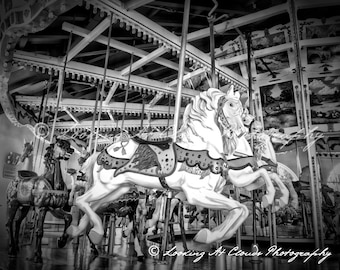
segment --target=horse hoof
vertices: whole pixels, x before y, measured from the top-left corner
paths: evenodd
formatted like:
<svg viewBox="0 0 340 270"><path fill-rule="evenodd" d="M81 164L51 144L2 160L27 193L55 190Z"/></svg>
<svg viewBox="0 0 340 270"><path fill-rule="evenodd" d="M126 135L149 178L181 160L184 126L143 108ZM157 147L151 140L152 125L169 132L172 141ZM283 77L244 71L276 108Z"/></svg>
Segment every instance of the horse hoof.
<svg viewBox="0 0 340 270"><path fill-rule="evenodd" d="M196 235L194 238L194 241L201 243L208 243L208 234L209 230L207 229L201 229Z"/></svg>
<svg viewBox="0 0 340 270"><path fill-rule="evenodd" d="M89 237L92 243L96 245L100 245L103 237L103 234L101 234L97 232L92 229L91 230L89 233Z"/></svg>

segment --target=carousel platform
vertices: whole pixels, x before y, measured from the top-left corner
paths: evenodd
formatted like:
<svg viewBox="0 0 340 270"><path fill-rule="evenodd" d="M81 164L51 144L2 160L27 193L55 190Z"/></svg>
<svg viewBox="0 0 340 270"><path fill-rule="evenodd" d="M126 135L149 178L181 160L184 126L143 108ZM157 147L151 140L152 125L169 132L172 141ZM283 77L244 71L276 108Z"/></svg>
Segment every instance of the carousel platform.
<svg viewBox="0 0 340 270"><path fill-rule="evenodd" d="M192 240L188 240L188 248L197 252L194 254L184 256L180 254L176 256L166 256L164 261L160 261L149 255L146 247L146 259L141 262L131 253L127 257L116 254L112 255L103 255L95 256L91 254L90 249L79 249L76 251L73 244L69 243L64 249L57 248L50 244L43 246L43 264L36 264L27 259L32 256L33 249L29 246L23 247L17 258L9 258L5 249L0 250L0 269L19 270L86 270L102 270L106 269L111 270L141 270L145 269L156 270L163 270L167 269L176 270L189 269L212 270L223 270L227 269L236 270L246 269L259 270L293 270L297 269L308 270L318 269L323 270L334 269L340 269L340 253L336 249L332 249L332 255L318 265L317 261L322 257L313 257L304 263L302 258L298 258L291 262L287 258L276 256L269 257L263 256L259 257L243 256L212 255L215 248L207 245L198 244ZM223 249L230 251L234 246L234 242L229 245L222 245ZM176 241L176 247L178 251L183 250L181 242ZM245 245L242 249L245 251L250 251L250 247ZM304 246L294 248L304 250ZM199 260L198 254L204 254ZM260 250L268 248L260 246ZM282 248L287 251L287 246Z"/></svg>

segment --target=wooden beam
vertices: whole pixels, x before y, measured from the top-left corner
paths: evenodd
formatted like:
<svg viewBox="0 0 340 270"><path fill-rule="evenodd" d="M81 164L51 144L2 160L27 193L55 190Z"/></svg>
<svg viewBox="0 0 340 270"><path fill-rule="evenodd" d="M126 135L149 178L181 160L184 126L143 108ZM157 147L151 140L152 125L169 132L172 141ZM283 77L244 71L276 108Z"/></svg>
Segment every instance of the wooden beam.
<svg viewBox="0 0 340 270"><path fill-rule="evenodd" d="M335 45L339 44L340 40L340 38L338 37L326 37L328 38L324 38L308 39L300 40L299 43L300 47L309 47L326 46Z"/></svg>
<svg viewBox="0 0 340 270"><path fill-rule="evenodd" d="M112 98L119 85L118 83L114 82L114 83L111 87L107 96L103 103L103 104L108 105Z"/></svg>
<svg viewBox="0 0 340 270"><path fill-rule="evenodd" d="M95 107L95 100L75 99L65 98L62 103L62 107L64 111L72 109L73 111L82 112L93 112ZM143 110L143 105L140 103L127 103L125 108L124 102L112 102L107 105L103 104L102 112L105 113L113 112L120 113L124 112L124 106L126 113L136 113L140 114ZM40 107L41 97L31 96L25 96L19 95L15 97L18 103L27 105L31 107L38 108ZM167 105L157 105L153 106L148 106L147 109L149 113L154 114L167 114L169 110ZM48 98L46 106L50 106L55 107L56 103L56 98ZM174 115L174 109L172 106L170 109L170 115ZM181 108L181 113L184 113L185 108Z"/></svg>
<svg viewBox="0 0 340 270"><path fill-rule="evenodd" d="M68 114L75 123L79 124L80 122L69 110L68 108L67 108L62 109Z"/></svg>
<svg viewBox="0 0 340 270"><path fill-rule="evenodd" d="M148 55L149 53L136 47L123 43L112 38L111 38L110 42L110 46L124 52L131 54L133 54L139 57L144 57ZM84 37L86 37L90 32L89 30L76 26L66 22L64 22L62 26L62 29L66 31L71 32L77 35ZM163 58L159 58L154 60L155 63L162 65L174 70L178 70L178 64ZM107 45L107 37L101 35L96 38L95 41L102 44Z"/></svg>
<svg viewBox="0 0 340 270"><path fill-rule="evenodd" d="M30 52L16 51L13 56L13 60L18 64L23 65L26 63L38 67L42 67L53 70L62 71L63 69L63 64L59 58L36 54ZM65 74L75 74L84 78L90 78L94 80L102 80L103 78L104 69L101 67L94 66L74 61L70 61L66 67ZM162 92L168 94L175 94L176 89L170 87L165 83L134 75L131 75L129 84L133 88L145 89L149 89L158 92ZM127 80L126 76L122 76L118 71L108 69L107 72L106 80L111 83L115 82L127 85ZM182 97L190 98L196 95L199 92L188 88L183 88Z"/></svg>
<svg viewBox="0 0 340 270"><path fill-rule="evenodd" d="M340 2L337 0L321 0L323 1L317 0L294 0L296 1L296 5L295 3L297 9L315 8L319 7L336 6L340 5Z"/></svg>
<svg viewBox="0 0 340 270"><path fill-rule="evenodd" d="M125 9L130 10L135 9L142 6L154 1L155 0L128 0L124 5Z"/></svg>
<svg viewBox="0 0 340 270"><path fill-rule="evenodd" d="M80 129L91 129L92 121L90 120L84 120L79 124L75 126L74 122L73 121L69 121L57 122L55 126L56 131L57 130L64 129L71 129L71 128L75 130ZM98 129L112 130L117 129L121 127L122 122L121 120L115 121L116 125L113 125L111 120L101 120L101 125ZM160 127L167 128L168 126L168 119L155 119L157 120L152 120L148 122L148 126L153 127ZM124 122L124 129L135 128L139 128L140 126L140 119L132 120L126 119ZM169 125L172 126L173 124L173 119L169 119Z"/></svg>
<svg viewBox="0 0 340 270"><path fill-rule="evenodd" d="M35 83L26 84L19 87L13 88L15 89L10 89L9 92L10 95L20 92L29 93L35 93L43 90L46 89L47 85L48 85L48 81L44 80L45 81L42 81Z"/></svg>
<svg viewBox="0 0 340 270"><path fill-rule="evenodd" d="M205 72L206 72L205 68L202 68L198 69L183 76L183 82L186 82L184 81L191 79L189 78L195 77ZM178 79L176 79L172 81L167 84L172 87L173 86L177 85L178 81Z"/></svg>
<svg viewBox="0 0 340 270"><path fill-rule="evenodd" d="M151 5L157 7L157 6L162 7L168 7L169 9L173 9L184 10L184 4L177 3L171 2L160 1L156 1ZM250 13L244 10L229 9L217 8L215 11L222 14L239 14L244 15ZM203 13L208 13L210 10L211 12L211 7L199 5L194 5L196 4L196 0L195 3L192 4L190 8L191 12L199 12L200 15L203 11Z"/></svg>
<svg viewBox="0 0 340 270"><path fill-rule="evenodd" d="M155 106L155 104L165 95L162 93L157 93L154 97L146 106L147 109L149 109Z"/></svg>
<svg viewBox="0 0 340 270"><path fill-rule="evenodd" d="M110 111L108 112L107 113L111 121L115 123L115 120L111 112Z"/></svg>
<svg viewBox="0 0 340 270"><path fill-rule="evenodd" d="M267 48L259 50L255 50L252 57L257 58L264 57L270 55L286 51L293 48L293 44L291 43L287 43L283 44ZM217 63L222 66L227 65L229 65L242 62L247 61L247 53L239 55L233 57L217 60Z"/></svg>
<svg viewBox="0 0 340 270"><path fill-rule="evenodd" d="M166 47L162 46L152 52L146 56L133 63L131 67L129 66L125 68L121 71L121 75L123 75L124 76L129 74L130 71L131 73L141 67L154 60L160 56L168 51L168 50Z"/></svg>
<svg viewBox="0 0 340 270"><path fill-rule="evenodd" d="M90 43L94 40L104 31L110 26L110 18L107 17L101 22L91 31L78 43L69 51L67 57L67 61L69 61L71 60L82 50ZM65 59L62 61L65 62Z"/></svg>
<svg viewBox="0 0 340 270"><path fill-rule="evenodd" d="M273 7L256 12L251 14L236 18L228 20L214 26L214 33L223 33L229 30L234 29L239 27L257 22L283 13L288 12L288 7L287 3L279 5ZM210 36L210 30L208 26L207 28L196 31L188 34L188 42L190 42Z"/></svg>

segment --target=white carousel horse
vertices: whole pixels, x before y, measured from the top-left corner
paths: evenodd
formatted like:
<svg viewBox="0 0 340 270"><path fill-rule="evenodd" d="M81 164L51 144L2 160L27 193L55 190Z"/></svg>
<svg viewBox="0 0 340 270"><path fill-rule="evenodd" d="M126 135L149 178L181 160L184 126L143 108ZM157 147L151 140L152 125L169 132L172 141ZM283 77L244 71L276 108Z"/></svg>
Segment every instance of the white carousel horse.
<svg viewBox="0 0 340 270"><path fill-rule="evenodd" d="M217 89L211 88L194 98L192 103L187 106L183 118L183 124L179 133L180 140L176 143L168 143L162 142L157 145L140 142L131 139L123 145L119 142L113 144L99 154L95 154L93 159L98 161L93 164L93 186L83 195L76 199L76 204L85 214L77 227L71 226L68 231L71 236L78 236L85 228L89 221L94 225L89 234L93 243L100 243L104 232L101 220L95 212L96 209L106 202L115 200L128 191L133 184L147 188L168 189L183 191L189 203L208 208L229 210L229 214L223 222L212 230L203 229L197 233L194 240L204 243L210 243L229 239L248 216L248 211L247 207L236 201L220 194L225 183L222 174L226 168L225 153L232 153L236 145L236 137L245 131L242 118L242 105L239 99L239 95L235 94L232 89L226 94ZM274 198L274 189L269 179L267 179L268 185L267 190L268 194L263 196L263 202L267 205L272 203ZM195 174L195 168L199 167L203 173Z"/></svg>
<svg viewBox="0 0 340 270"><path fill-rule="evenodd" d="M291 181L288 177L282 177L284 171L285 172L291 169L276 161L276 155L272 143L283 145L287 143L288 138L272 132L268 135L261 130L257 122L256 124L257 133L254 134L259 142L260 138L263 145L259 146L257 141L256 143L259 148L256 149L258 156L259 160L254 159L253 152L248 141L244 136L237 138L237 145L234 153L227 156L227 158L229 165L227 178L236 188L243 188L248 191L250 191L261 188L265 184L267 184L267 188L273 188L264 181L269 178L274 182L280 191L277 197L277 205L275 205L273 210L276 211L287 205L289 196L291 197L291 204L296 210L298 207L298 198ZM146 228L150 228L155 226L160 217L161 205L158 203L151 219L147 220ZM170 215L177 204L179 200L186 201L185 195L181 192L180 192L171 200ZM245 112L244 118L248 118L244 123L250 123L253 118ZM205 208L199 207L196 211L197 215ZM278 173L272 169L277 166Z"/></svg>

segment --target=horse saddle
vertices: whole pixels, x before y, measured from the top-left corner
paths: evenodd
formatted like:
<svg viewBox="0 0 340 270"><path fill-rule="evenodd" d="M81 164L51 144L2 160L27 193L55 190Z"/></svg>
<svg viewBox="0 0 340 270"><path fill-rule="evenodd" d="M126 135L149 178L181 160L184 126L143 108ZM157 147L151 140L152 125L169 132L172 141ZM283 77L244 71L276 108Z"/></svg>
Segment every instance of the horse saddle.
<svg viewBox="0 0 340 270"><path fill-rule="evenodd" d="M209 170L216 174L221 174L226 168L225 160L221 158L217 159L211 158L207 150L191 150L183 148L170 140L158 142L149 142L141 139L136 139L139 144L133 156L129 159L116 158L108 154L105 148L98 156L97 161L98 165L102 165L106 169L116 169L114 176L127 172L132 172L156 177L163 179L167 176L171 175L174 171L178 162L186 163L190 167L198 166L202 170Z"/></svg>
<svg viewBox="0 0 340 270"><path fill-rule="evenodd" d="M32 200L32 190L34 185L34 181L30 181L33 179L31 178L37 177L36 173L32 171L20 170L22 171L18 171L19 185L18 183L17 194L17 199L23 204L29 204Z"/></svg>
<svg viewBox="0 0 340 270"><path fill-rule="evenodd" d="M131 172L138 173L151 176L156 176L162 178L172 174L175 168L176 164L176 154L174 148L174 144L169 140L157 142L150 141L145 141L139 138L134 140L139 144L133 156L115 171L115 176L127 172Z"/></svg>

